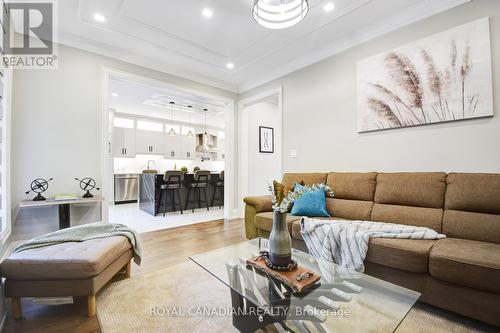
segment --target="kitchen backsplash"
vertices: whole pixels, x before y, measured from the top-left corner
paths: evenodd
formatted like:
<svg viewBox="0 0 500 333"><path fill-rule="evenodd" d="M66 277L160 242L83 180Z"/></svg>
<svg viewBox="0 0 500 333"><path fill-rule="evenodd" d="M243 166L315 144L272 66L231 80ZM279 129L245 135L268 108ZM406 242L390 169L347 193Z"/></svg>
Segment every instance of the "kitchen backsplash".
<svg viewBox="0 0 500 333"><path fill-rule="evenodd" d="M155 164L151 163L150 168L162 172L174 169L174 165L178 169L184 166L188 168L189 172L192 172L193 168L197 166L203 169L218 172L224 170L224 161L211 161L189 160L176 160L164 159L163 156L147 155L138 155L134 158L114 158L114 174L125 173L141 173L143 169L147 169L147 164L149 160L155 161Z"/></svg>

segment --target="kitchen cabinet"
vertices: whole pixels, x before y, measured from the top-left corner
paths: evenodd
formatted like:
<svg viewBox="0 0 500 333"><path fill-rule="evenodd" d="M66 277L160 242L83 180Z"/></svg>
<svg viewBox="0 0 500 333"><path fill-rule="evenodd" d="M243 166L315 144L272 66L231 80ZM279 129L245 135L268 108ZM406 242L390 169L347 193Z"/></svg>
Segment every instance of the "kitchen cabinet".
<svg viewBox="0 0 500 333"><path fill-rule="evenodd" d="M160 132L145 130L136 130L136 154L164 155L164 138L166 134L164 132Z"/></svg>
<svg viewBox="0 0 500 333"><path fill-rule="evenodd" d="M113 144L112 142L113 150L113 155L116 157L135 157L136 153L136 133L135 129L116 127L114 127L113 134Z"/></svg>
<svg viewBox="0 0 500 333"><path fill-rule="evenodd" d="M224 160L225 158L225 144L224 139L218 138L217 141L217 160Z"/></svg>
<svg viewBox="0 0 500 333"><path fill-rule="evenodd" d="M164 157L167 159L180 159L182 155L182 135L178 134L174 136L171 136L167 133L164 140L165 144L164 149Z"/></svg>
<svg viewBox="0 0 500 333"><path fill-rule="evenodd" d="M181 143L181 158L191 160L195 159L196 155L196 138L193 136L182 136Z"/></svg>

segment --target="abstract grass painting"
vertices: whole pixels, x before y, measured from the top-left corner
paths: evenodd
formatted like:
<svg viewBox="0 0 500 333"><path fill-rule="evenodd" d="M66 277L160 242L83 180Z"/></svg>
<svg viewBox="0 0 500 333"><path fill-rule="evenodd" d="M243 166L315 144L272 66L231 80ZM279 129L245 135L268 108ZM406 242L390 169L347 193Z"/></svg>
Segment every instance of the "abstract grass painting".
<svg viewBox="0 0 500 333"><path fill-rule="evenodd" d="M492 71L489 18L484 18L423 39L382 54L358 62L358 132L362 132L414 126L489 116L493 115Z"/></svg>

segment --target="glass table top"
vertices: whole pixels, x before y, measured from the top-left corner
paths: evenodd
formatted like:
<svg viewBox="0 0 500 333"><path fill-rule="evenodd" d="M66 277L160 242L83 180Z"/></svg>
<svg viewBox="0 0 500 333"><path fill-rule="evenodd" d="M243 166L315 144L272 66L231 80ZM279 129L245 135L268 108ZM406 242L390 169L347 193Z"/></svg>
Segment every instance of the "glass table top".
<svg viewBox="0 0 500 333"><path fill-rule="evenodd" d="M302 293L293 293L278 281L267 276L246 265L246 260L258 255L260 251L268 248L268 239L257 238L221 248L216 250L192 256L190 258L244 299L284 325L292 332L394 332L410 310L420 297L420 293L389 283L362 273L342 270L339 266L329 262L316 260L308 254L292 248L292 257L301 265L322 276L321 280L313 287Z"/></svg>

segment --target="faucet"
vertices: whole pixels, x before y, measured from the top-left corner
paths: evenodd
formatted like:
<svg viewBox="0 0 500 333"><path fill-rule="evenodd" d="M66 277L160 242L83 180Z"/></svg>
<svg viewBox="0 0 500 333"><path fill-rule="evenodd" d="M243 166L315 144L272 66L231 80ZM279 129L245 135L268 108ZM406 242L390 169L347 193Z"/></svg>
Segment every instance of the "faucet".
<svg viewBox="0 0 500 333"><path fill-rule="evenodd" d="M155 161L153 160L149 160L147 163L147 170L150 170L150 164L152 161L153 165L155 165Z"/></svg>

